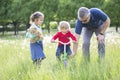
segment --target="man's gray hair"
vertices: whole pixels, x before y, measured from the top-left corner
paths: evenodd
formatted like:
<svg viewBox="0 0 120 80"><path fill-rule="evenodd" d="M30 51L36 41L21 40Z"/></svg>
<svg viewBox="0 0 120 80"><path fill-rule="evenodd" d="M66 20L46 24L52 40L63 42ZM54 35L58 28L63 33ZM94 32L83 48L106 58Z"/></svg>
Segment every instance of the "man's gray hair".
<svg viewBox="0 0 120 80"><path fill-rule="evenodd" d="M84 7L80 7L78 11L78 18L83 18L89 14L90 13L88 8Z"/></svg>

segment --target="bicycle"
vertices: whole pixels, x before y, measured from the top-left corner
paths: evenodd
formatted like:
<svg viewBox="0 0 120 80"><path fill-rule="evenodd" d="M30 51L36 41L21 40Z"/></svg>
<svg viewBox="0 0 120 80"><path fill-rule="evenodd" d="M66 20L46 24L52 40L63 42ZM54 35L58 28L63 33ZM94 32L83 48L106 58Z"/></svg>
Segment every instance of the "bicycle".
<svg viewBox="0 0 120 80"><path fill-rule="evenodd" d="M69 66L68 65L68 61L66 49L66 45L70 44L71 42L70 41L66 43L59 41L58 42L64 45L64 49L62 59L63 62L65 67Z"/></svg>

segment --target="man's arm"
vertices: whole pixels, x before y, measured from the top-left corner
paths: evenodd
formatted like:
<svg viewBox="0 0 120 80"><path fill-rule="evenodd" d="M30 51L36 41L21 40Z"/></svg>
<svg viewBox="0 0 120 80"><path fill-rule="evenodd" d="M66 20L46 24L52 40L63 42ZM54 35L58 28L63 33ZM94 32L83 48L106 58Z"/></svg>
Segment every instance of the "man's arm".
<svg viewBox="0 0 120 80"><path fill-rule="evenodd" d="M74 44L73 42L73 55L71 56L75 56L77 52L79 40L80 35L76 33L75 32L75 36L77 40Z"/></svg>
<svg viewBox="0 0 120 80"><path fill-rule="evenodd" d="M103 24L102 26L103 26L101 31L99 32L103 34L104 34L106 30L110 25L110 20L108 16L107 19Z"/></svg>
<svg viewBox="0 0 120 80"><path fill-rule="evenodd" d="M101 31L100 32L97 37L97 40L101 42L102 40L103 42L104 37L105 36L103 36L106 30L110 25L110 19L108 17L107 20L104 22L102 26L103 26Z"/></svg>

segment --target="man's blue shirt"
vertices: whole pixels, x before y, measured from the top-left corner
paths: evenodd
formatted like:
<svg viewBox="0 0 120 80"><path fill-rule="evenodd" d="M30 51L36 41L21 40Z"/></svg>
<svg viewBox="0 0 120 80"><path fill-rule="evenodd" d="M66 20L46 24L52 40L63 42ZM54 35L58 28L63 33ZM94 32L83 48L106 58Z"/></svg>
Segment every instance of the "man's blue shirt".
<svg viewBox="0 0 120 80"><path fill-rule="evenodd" d="M75 28L75 32L78 34L81 34L82 28L83 27L85 27L89 29L93 29L97 28L103 24L103 22L105 22L107 18L107 16L104 12L97 8L91 8L90 11L90 21L87 23L83 23L78 19L77 19Z"/></svg>

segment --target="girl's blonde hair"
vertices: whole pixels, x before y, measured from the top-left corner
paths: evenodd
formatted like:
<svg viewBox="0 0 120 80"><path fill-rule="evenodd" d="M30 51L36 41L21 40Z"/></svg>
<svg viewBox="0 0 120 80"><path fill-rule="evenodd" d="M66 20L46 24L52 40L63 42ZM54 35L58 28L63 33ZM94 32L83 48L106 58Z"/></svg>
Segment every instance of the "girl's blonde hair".
<svg viewBox="0 0 120 80"><path fill-rule="evenodd" d="M38 12L34 12L32 15L31 13L30 20L32 22L36 21L34 20L39 18L42 17L44 18L44 14L42 12L36 11Z"/></svg>
<svg viewBox="0 0 120 80"><path fill-rule="evenodd" d="M65 28L70 30L70 26L69 22L65 21L60 21L62 22L59 22L58 30L61 31L62 28Z"/></svg>

